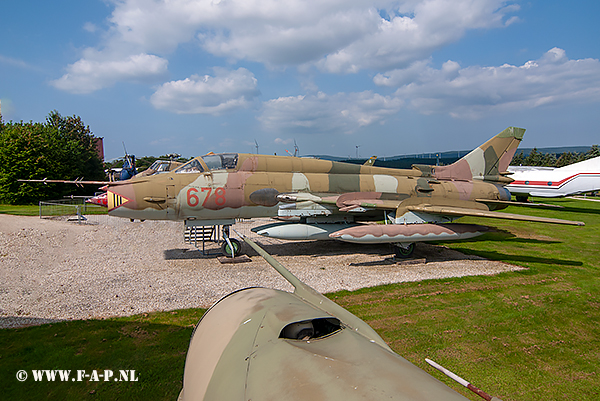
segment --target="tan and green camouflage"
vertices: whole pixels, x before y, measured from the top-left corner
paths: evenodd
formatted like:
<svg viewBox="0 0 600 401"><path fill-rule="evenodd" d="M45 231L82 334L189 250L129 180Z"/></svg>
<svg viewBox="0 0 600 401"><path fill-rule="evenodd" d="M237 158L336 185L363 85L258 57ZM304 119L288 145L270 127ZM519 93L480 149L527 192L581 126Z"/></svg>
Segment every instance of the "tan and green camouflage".
<svg viewBox="0 0 600 401"><path fill-rule="evenodd" d="M467 399L392 351L379 335L363 321L302 282L253 242L245 238L246 242L267 260L295 289L293 293L263 288L247 288L228 295L211 307L204 315L194 331L186 359L182 389L178 401L213 400L285 400L294 401L337 400L350 401L354 400L455 401Z"/></svg>
<svg viewBox="0 0 600 401"><path fill-rule="evenodd" d="M525 129L509 127L452 165L446 166L428 166L416 165L411 169L398 169L344 163L307 158L236 153L210 154L196 158L172 172L112 183L108 187L108 206L110 215L136 219L162 219L212 222L238 218L274 217L312 223L351 223L375 221L387 221L398 224L431 223L447 223L466 215L490 218L503 218L573 224L581 223L554 219L546 219L495 212L507 206L511 194L503 186L511 181L507 176L507 168L524 134Z"/></svg>

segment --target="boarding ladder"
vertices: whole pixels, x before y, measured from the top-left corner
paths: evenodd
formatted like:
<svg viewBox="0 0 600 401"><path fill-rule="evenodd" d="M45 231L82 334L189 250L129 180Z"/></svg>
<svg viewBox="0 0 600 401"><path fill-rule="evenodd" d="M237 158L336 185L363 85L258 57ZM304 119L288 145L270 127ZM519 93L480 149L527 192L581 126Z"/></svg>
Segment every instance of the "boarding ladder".
<svg viewBox="0 0 600 401"><path fill-rule="evenodd" d="M228 219L224 220L185 220L184 241L187 244L193 245L196 249L201 250L203 255L207 255L208 253L205 248L205 242L211 242L219 244L224 241L224 234L229 234L227 229L226 231L223 227L228 227L234 223L234 219Z"/></svg>

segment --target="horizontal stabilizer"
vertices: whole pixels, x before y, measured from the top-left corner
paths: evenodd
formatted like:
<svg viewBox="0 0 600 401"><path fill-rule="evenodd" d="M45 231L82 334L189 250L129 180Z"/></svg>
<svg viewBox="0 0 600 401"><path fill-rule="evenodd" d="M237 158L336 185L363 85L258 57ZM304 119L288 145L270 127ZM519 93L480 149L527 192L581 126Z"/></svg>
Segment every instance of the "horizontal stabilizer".
<svg viewBox="0 0 600 401"><path fill-rule="evenodd" d="M564 206L558 205L539 203L526 202L508 201L497 200L485 199L476 199L477 202L483 203L488 205L492 205L492 204L496 205L517 206L529 207L540 208L564 209Z"/></svg>
<svg viewBox="0 0 600 401"><path fill-rule="evenodd" d="M507 213L459 208L441 206L415 205L413 206L407 206L407 210L415 212L421 212L449 216L467 216L491 218L525 221L560 224L582 226L586 225L583 222L533 216L529 216Z"/></svg>

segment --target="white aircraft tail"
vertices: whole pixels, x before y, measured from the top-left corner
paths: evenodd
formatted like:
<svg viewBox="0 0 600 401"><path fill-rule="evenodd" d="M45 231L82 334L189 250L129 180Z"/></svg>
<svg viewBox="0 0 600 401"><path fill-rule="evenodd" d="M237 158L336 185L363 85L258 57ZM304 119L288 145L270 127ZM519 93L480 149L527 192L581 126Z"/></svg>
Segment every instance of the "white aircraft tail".
<svg viewBox="0 0 600 401"><path fill-rule="evenodd" d="M574 170L585 172L593 171L600 172L600 156L594 158L586 160L576 163L559 168L561 170L567 171Z"/></svg>

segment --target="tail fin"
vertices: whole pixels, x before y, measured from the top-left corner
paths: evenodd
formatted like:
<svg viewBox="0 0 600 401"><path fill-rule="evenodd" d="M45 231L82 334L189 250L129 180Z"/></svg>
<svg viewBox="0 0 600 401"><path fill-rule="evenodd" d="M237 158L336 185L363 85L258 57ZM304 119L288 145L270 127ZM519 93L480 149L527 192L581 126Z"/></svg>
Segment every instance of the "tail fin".
<svg viewBox="0 0 600 401"><path fill-rule="evenodd" d="M448 166L444 166L436 167L434 175L439 179L446 179L469 180L475 179L502 182L508 182L513 181L504 176L510 163L525 132L524 128L509 127L504 130L456 162Z"/></svg>
<svg viewBox="0 0 600 401"><path fill-rule="evenodd" d="M372 156L364 163L362 164L365 166L373 166L377 158L377 156Z"/></svg>

